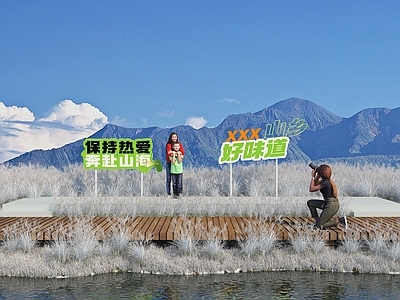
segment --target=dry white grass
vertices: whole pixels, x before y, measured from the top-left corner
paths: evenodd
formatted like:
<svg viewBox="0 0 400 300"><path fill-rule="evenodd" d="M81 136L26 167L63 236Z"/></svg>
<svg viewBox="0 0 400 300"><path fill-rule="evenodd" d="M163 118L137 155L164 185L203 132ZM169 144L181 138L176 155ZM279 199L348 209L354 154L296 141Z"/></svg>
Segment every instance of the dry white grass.
<svg viewBox="0 0 400 300"><path fill-rule="evenodd" d="M86 170L80 165L72 165L62 171L56 169L33 166L7 167L0 164L0 204L20 198L50 197L93 197L95 193L94 171ZM381 167L374 165L366 165L354 166L341 163L331 164L333 171L333 178L339 188L339 197L371 197L376 196L400 202L400 183L399 168L387 167ZM275 185L275 164L270 162L256 163L247 166L233 166L233 197L248 197L255 198L276 196ZM184 197L226 197L230 195L230 186L229 169L226 165L219 169L201 168L197 169L187 168L184 172L183 191ZM137 170L102 171L98 170L97 196L108 198L127 197L141 197L141 175ZM308 197L313 196L308 190L310 170L307 165L293 162L289 163L284 162L279 164L278 193L279 197ZM165 172L158 173L153 170L144 174L143 187L143 196L148 197L156 197L165 196Z"/></svg>
<svg viewBox="0 0 400 300"><path fill-rule="evenodd" d="M184 254L171 247L163 249L150 244L148 246L133 244L129 246L129 255L112 254L106 255L95 254L82 261L77 259L62 261L53 258L51 247L46 246L27 253L16 251L11 253L0 250L0 276L37 277L49 278L86 276L96 274L123 271L143 273L188 275L218 273L232 273L238 270L245 272L280 270L302 270L340 272L398 273L400 269L398 256L378 256L371 252L359 251L352 253L340 253L336 250L328 249L316 255L311 251L305 251L301 253L297 253L285 247L281 248L275 247L264 256L259 252L250 256L242 255L242 251L235 248L227 249L220 249L217 256L204 256L199 245L199 251L193 251L191 255Z"/></svg>
<svg viewBox="0 0 400 300"><path fill-rule="evenodd" d="M185 197L181 199L170 199L166 197L65 197L55 198L54 202L51 208L54 216L65 216L76 217L83 216L87 217L102 216L117 216L121 217L128 216L227 216L269 217L290 216L305 216L309 215L309 210L305 204L309 198L305 197L223 197L204 197ZM350 213L349 204L352 198L346 197L341 199L340 215L347 215Z"/></svg>
<svg viewBox="0 0 400 300"><path fill-rule="evenodd" d="M44 169L33 166L23 167L10 167L0 166L0 203L26 197L56 197L54 212L58 215L81 217L107 216L120 218L110 234L103 234L103 240L100 244L93 236L95 231L90 222L78 219L79 228L60 228L60 237L71 234L66 240L61 238L52 244L41 247L35 246L35 241L25 234L29 229L8 228L5 232L6 238L0 247L0 276L41 277L72 277L120 271L145 272L156 274L203 274L246 271L291 270L306 270L348 272L400 273L400 244L393 230L386 228L392 242L377 237L368 243L366 248L350 234L338 250L329 249L314 230L300 236L291 236L291 247L282 247L277 243L274 228L262 226L262 218L303 215L310 215L304 202L311 197L317 196L308 192L310 169L306 166L294 163L283 163L279 165L279 198L275 198L275 165L267 163L234 168L233 189L234 197L229 198L229 168L185 170L184 181L184 199L174 200L165 198L164 173L151 172L145 175L144 197L140 197L140 174L136 171L99 171L98 192L96 198L92 171L84 171L81 166L71 166L62 172L53 168ZM130 242L124 225L127 217L136 215L155 216L256 216L261 218L260 225L249 229L236 248L226 248L224 242L212 237L222 233L217 229L200 244L198 235L199 224L184 223L179 239L172 246L162 249L149 243L150 237L138 236L138 241ZM346 199L355 196L378 196L388 199L399 201L400 197L399 184L400 178L398 169L369 166L356 167L339 164L333 166L334 178L340 190L341 208L339 215L347 214Z"/></svg>

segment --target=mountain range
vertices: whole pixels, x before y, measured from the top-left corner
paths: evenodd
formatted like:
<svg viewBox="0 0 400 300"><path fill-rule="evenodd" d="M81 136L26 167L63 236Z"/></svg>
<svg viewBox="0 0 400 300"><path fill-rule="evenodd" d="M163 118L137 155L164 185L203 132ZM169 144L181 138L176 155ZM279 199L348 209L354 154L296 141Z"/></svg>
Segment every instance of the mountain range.
<svg viewBox="0 0 400 300"><path fill-rule="evenodd" d="M165 162L165 144L171 132L176 132L185 149L185 166L198 167L219 167L218 161L221 151L221 146L228 138L228 132L259 128L259 138L266 136L268 124L288 124L295 119L304 120L308 125L306 130L298 135L290 136L288 151L285 161L299 161L304 162L329 160L346 161L351 163L370 162L392 165L396 166L400 165L400 107L394 109L382 108L367 108L348 118L338 116L311 101L297 98L290 98L279 102L255 113L246 113L227 116L219 126L212 128L205 127L198 129L185 125L169 128L150 127L146 128L124 128L110 123L94 134L89 138L151 138L153 143L153 159ZM62 168L71 164L82 163L83 139L58 148L47 150L33 150L3 163L7 165L34 164L49 167Z"/></svg>

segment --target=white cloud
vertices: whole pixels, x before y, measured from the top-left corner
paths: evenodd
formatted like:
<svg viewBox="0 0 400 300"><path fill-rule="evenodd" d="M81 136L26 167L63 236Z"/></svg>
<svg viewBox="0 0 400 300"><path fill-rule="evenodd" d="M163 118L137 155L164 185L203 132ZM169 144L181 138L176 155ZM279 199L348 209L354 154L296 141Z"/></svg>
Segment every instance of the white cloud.
<svg viewBox="0 0 400 300"><path fill-rule="evenodd" d="M39 119L39 121L46 122L51 122L58 123L69 126L73 127L82 128L86 128L99 129L108 123L107 117L97 108L88 103L76 104L71 100L66 99L53 106L47 113L47 115L43 118Z"/></svg>
<svg viewBox="0 0 400 300"><path fill-rule="evenodd" d="M159 112L157 115L164 117L168 117L169 118L174 116L175 112L174 110L167 110L163 112Z"/></svg>
<svg viewBox="0 0 400 300"><path fill-rule="evenodd" d="M7 106L2 102L0 102L0 121L32 121L35 119L33 114L27 107Z"/></svg>
<svg viewBox="0 0 400 300"><path fill-rule="evenodd" d="M95 107L88 103L76 104L70 100L64 100L51 108L45 117L36 121L33 113L26 107L6 106L0 101L0 163L35 149L48 149L61 147L67 144L89 136L105 126L108 122L107 117Z"/></svg>
<svg viewBox="0 0 400 300"><path fill-rule="evenodd" d="M123 127L133 127L136 125L132 122L129 122L126 118L119 116L115 116L113 120L109 123Z"/></svg>
<svg viewBox="0 0 400 300"><path fill-rule="evenodd" d="M204 117L192 116L186 120L186 125L189 125L194 128L197 129L204 127L207 123L208 122Z"/></svg>
<svg viewBox="0 0 400 300"><path fill-rule="evenodd" d="M140 121L141 121L141 125L142 127L146 127L148 123L148 119L146 118L141 118Z"/></svg>
<svg viewBox="0 0 400 300"><path fill-rule="evenodd" d="M225 102L237 104L241 104L241 102L236 99L232 98L226 98L222 100L219 101L221 102Z"/></svg>

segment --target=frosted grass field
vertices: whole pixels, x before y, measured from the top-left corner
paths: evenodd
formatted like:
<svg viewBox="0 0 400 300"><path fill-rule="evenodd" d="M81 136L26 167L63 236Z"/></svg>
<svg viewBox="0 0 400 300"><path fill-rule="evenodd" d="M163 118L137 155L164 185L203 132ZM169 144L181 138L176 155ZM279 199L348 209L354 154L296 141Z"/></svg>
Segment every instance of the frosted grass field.
<svg viewBox="0 0 400 300"><path fill-rule="evenodd" d="M139 234L136 241L130 242L124 226L127 217L137 215L156 215L199 216L230 215L257 216L261 218L295 215L309 215L305 201L310 198L320 198L319 194L308 193L310 170L307 166L295 163L279 164L279 199L275 199L275 164L264 164L233 168L233 198L229 198L229 169L186 169L184 175L184 198L177 201L165 198L165 173L150 172L144 175L144 197L140 197L140 173L133 171L98 171L98 195L94 196L93 172L84 170L79 166L71 166L67 170L45 169L32 166L7 168L0 165L0 198L2 203L25 197L56 197L55 212L59 215L66 215L76 219L78 225L72 232L65 227L65 235L70 235L68 239L62 240L40 247L27 234L35 224L26 224L21 218L21 225L4 229L5 238L0 247L0 276L37 277L49 278L86 276L110 272L128 272L189 275L198 274L247 272L279 270L305 270L335 272L354 272L399 274L400 270L400 240L397 232L387 229L390 238L375 237L367 243L351 238L358 233L348 229L345 242L335 250L328 248L318 232L302 228L304 233L291 236L289 242L283 245L278 242L273 228L262 225L246 228L246 238L237 242L237 247L226 247L225 242L214 239L220 229L216 227L203 243L195 239L194 233L201 231L200 224L192 224L187 220L179 238L166 248L158 247ZM398 187L400 178L398 169L369 166L356 167L339 164L333 166L333 177L339 188L339 198L345 201L346 197L381 197L399 202L400 196ZM89 219L97 215L118 217L119 222L114 223L115 228L99 242L94 238L94 229ZM345 203L341 203L343 211L338 213L346 213Z"/></svg>
<svg viewBox="0 0 400 300"><path fill-rule="evenodd" d="M80 165L71 165L63 171L53 168L44 168L33 166L9 167L0 164L0 204L20 198L55 197L95 197L94 171L86 170ZM353 166L341 163L339 164L331 164L333 171L332 179L336 182L339 190L339 198L348 197L380 197L400 203L400 169L396 168L371 165ZM275 197L275 163L269 163L257 163L247 166L239 166L233 165L232 197ZM185 168L183 176L183 197L226 197L230 195L230 184L229 167L225 166L221 169L195 169ZM141 197L141 174L135 170L112 170L110 171L98 171L97 192L97 197ZM313 194L308 191L311 170L307 165L296 163L279 163L278 193L279 197L302 197L306 199L321 195L318 193ZM165 197L165 171L159 173L153 170L143 174L143 197Z"/></svg>

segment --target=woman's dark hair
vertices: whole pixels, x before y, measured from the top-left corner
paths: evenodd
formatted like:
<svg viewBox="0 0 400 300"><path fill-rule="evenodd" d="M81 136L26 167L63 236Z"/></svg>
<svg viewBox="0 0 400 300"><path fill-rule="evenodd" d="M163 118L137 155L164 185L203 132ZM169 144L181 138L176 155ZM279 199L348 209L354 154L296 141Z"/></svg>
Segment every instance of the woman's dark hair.
<svg viewBox="0 0 400 300"><path fill-rule="evenodd" d="M172 132L169 136L167 144L171 144L172 145L173 144L172 137L174 135L176 135L177 136L177 140L175 141L179 141L178 136L178 134L176 132Z"/></svg>

